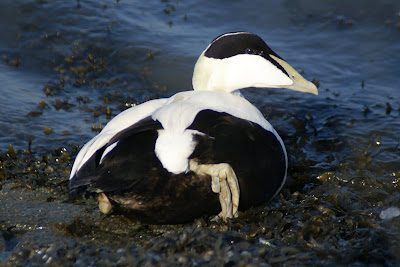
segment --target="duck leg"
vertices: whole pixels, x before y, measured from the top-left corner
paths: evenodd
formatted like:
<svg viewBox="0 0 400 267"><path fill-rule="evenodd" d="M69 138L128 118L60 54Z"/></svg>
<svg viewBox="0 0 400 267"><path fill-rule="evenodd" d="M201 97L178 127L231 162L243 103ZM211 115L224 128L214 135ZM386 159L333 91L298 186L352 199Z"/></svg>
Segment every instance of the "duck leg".
<svg viewBox="0 0 400 267"><path fill-rule="evenodd" d="M194 172L199 175L207 175L211 176L211 187L213 192L218 193L222 211L212 220L218 220L220 217L224 220L238 216L238 211L240 192L238 180L234 171L230 165L226 163L214 164L198 164L195 160L191 159L189 164L190 166L190 170Z"/></svg>

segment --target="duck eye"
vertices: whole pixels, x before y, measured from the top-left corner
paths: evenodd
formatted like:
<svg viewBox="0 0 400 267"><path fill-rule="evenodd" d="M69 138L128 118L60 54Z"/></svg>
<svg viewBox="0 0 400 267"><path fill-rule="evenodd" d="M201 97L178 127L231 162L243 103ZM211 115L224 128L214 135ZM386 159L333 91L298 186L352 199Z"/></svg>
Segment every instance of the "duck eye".
<svg viewBox="0 0 400 267"><path fill-rule="evenodd" d="M255 54L254 50L250 48L247 48L245 51L246 54Z"/></svg>

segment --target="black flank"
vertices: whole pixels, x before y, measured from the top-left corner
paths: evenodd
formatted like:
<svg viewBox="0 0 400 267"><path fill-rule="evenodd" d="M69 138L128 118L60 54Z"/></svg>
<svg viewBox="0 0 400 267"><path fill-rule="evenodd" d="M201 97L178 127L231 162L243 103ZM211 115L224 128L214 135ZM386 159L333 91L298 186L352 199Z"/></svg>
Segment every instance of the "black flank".
<svg viewBox="0 0 400 267"><path fill-rule="evenodd" d="M226 113L221 113L210 110L204 110L199 113L190 128L208 134L206 135L197 135L196 138L198 144L191 157L197 159L202 163L206 164L217 163L229 163L234 170L238 178L241 192L240 197L240 209L245 209L271 199L281 185L284 178L286 166L285 157L281 144L273 133L265 130L257 124L251 122L246 120L236 118Z"/></svg>
<svg viewBox="0 0 400 267"><path fill-rule="evenodd" d="M102 163L95 168L89 176L82 177L78 174L78 179L72 178L70 188L74 190L79 190L81 185L86 191L94 193L103 191L114 205L114 210L122 212L126 215L150 223L180 223L190 221L202 215L214 215L219 212L220 206L217 195L211 191L209 176L198 176L192 172L186 174L174 175L164 169L154 152L155 143L158 136L157 130L162 128L159 122L153 120L149 117L125 130L113 138L109 144L119 141L116 147L104 158Z"/></svg>

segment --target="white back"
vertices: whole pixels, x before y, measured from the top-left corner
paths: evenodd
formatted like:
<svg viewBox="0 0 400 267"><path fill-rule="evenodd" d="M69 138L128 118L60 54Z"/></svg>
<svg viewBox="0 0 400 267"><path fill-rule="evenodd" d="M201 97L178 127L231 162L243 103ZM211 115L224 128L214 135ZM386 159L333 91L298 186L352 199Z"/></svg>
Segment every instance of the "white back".
<svg viewBox="0 0 400 267"><path fill-rule="evenodd" d="M165 168L169 171L176 174L188 171L189 165L188 157L193 153L195 146L192 137L193 134L199 134L199 132L187 129L193 122L196 116L200 111L208 109L219 112L224 112L238 118L247 120L256 123L266 130L272 132L278 139L284 151L285 157L287 161L286 151L283 142L269 122L265 119L260 111L244 98L237 95L221 92L194 91L180 92L173 96L161 107L152 114L152 119L160 121L164 129L159 132L159 136L156 142L155 153Z"/></svg>

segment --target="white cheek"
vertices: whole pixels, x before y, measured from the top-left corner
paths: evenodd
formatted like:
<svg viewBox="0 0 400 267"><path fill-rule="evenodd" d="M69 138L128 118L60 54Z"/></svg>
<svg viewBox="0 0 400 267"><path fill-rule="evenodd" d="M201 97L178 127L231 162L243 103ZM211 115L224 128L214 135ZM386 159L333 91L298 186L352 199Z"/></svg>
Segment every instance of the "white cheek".
<svg viewBox="0 0 400 267"><path fill-rule="evenodd" d="M280 87L293 84L292 80L278 68L269 61L257 55L250 55L242 54L230 58L224 59L225 66L224 81L226 87L233 88L260 87Z"/></svg>

